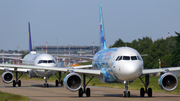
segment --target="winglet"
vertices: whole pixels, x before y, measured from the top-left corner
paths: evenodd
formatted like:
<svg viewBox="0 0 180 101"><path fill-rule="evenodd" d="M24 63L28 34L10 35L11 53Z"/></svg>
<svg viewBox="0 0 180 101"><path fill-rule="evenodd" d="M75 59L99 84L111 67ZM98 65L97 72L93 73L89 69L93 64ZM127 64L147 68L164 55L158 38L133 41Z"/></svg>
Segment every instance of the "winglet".
<svg viewBox="0 0 180 101"><path fill-rule="evenodd" d="M29 21L28 24L29 34L28 32L29 36L29 53L31 53L32 49L32 47L31 36L30 23Z"/></svg>
<svg viewBox="0 0 180 101"><path fill-rule="evenodd" d="M104 33L103 28L104 27L103 22L102 8L102 7L101 3L99 6L100 18L100 42L101 50L106 49L107 49L106 44Z"/></svg>

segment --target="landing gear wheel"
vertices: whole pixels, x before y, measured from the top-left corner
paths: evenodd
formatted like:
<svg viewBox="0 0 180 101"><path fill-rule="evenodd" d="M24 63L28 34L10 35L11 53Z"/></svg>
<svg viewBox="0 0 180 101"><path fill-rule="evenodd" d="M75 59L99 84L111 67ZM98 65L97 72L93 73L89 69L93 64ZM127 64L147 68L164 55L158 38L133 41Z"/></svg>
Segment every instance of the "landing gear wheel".
<svg viewBox="0 0 180 101"><path fill-rule="evenodd" d="M21 80L18 81L18 86L21 87Z"/></svg>
<svg viewBox="0 0 180 101"><path fill-rule="evenodd" d="M82 97L83 95L82 87L81 89L80 87L78 94L79 92L79 97Z"/></svg>
<svg viewBox="0 0 180 101"><path fill-rule="evenodd" d="M126 96L130 97L130 91L128 91L128 95Z"/></svg>
<svg viewBox="0 0 180 101"><path fill-rule="evenodd" d="M16 87L16 83L14 79L13 82L13 87Z"/></svg>
<svg viewBox="0 0 180 101"><path fill-rule="evenodd" d="M44 84L44 88L49 87L49 85L45 83Z"/></svg>
<svg viewBox="0 0 180 101"><path fill-rule="evenodd" d="M86 96L89 97L90 97L90 88L87 88L86 91Z"/></svg>
<svg viewBox="0 0 180 101"><path fill-rule="evenodd" d="M140 96L143 97L144 97L145 92L143 87L142 89L141 87L140 92Z"/></svg>
<svg viewBox="0 0 180 101"><path fill-rule="evenodd" d="M152 97L152 88L148 88L148 97Z"/></svg>
<svg viewBox="0 0 180 101"><path fill-rule="evenodd" d="M55 83L56 87L58 87L58 80L56 80Z"/></svg>
<svg viewBox="0 0 180 101"><path fill-rule="evenodd" d="M126 92L124 91L123 93L123 97L126 97Z"/></svg>

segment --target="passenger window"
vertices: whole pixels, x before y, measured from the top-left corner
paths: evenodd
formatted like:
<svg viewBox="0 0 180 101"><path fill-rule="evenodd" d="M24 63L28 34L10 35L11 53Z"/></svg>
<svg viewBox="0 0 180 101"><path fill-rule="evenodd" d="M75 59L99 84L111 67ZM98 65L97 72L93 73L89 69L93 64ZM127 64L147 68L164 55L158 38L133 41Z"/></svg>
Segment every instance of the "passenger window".
<svg viewBox="0 0 180 101"><path fill-rule="evenodd" d="M131 60L137 60L137 57L135 56L131 56Z"/></svg>
<svg viewBox="0 0 180 101"><path fill-rule="evenodd" d="M130 60L130 56L123 56L123 60Z"/></svg>

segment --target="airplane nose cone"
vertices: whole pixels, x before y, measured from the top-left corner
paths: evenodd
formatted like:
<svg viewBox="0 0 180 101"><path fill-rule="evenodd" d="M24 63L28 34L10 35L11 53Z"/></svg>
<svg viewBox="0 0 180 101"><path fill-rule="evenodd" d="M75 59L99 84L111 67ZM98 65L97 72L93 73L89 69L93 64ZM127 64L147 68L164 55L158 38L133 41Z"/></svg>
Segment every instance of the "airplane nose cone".
<svg viewBox="0 0 180 101"><path fill-rule="evenodd" d="M123 68L124 74L127 80L134 80L134 79L139 77L141 74L141 65L136 63L129 63L125 65L124 66Z"/></svg>

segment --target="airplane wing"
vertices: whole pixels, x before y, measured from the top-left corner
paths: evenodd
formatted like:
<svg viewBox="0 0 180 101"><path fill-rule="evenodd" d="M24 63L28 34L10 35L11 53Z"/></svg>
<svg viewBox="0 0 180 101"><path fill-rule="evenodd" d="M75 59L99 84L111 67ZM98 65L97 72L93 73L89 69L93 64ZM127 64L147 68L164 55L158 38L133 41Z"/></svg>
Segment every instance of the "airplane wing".
<svg viewBox="0 0 180 101"><path fill-rule="evenodd" d="M169 68L165 68L155 69L145 69L142 71L142 75L151 74L160 73L161 71L161 73L165 72L163 73L170 71L180 71L180 67L167 67Z"/></svg>
<svg viewBox="0 0 180 101"><path fill-rule="evenodd" d="M1 58L7 59L18 60L22 61L24 59L19 58L9 57L0 57Z"/></svg>
<svg viewBox="0 0 180 101"><path fill-rule="evenodd" d="M46 70L58 71L65 72L73 72L81 74L84 74L97 76L101 76L101 70L86 69L78 69L81 68L89 68L87 67L91 68L93 66L91 65L78 66L72 67L64 67L66 68L62 67L50 67L36 66L21 65L4 64L0 64L0 67L6 67L15 68L16 71L17 69L18 68L31 69Z"/></svg>
<svg viewBox="0 0 180 101"><path fill-rule="evenodd" d="M15 68L5 67L0 67L0 70L7 70L8 69L10 71L15 71L26 73L31 70L29 69L18 68L17 70L13 69Z"/></svg>
<svg viewBox="0 0 180 101"><path fill-rule="evenodd" d="M80 59L89 60L93 60L93 58L84 57L74 56L62 55L54 55L52 56L58 57L62 57L71 58Z"/></svg>

